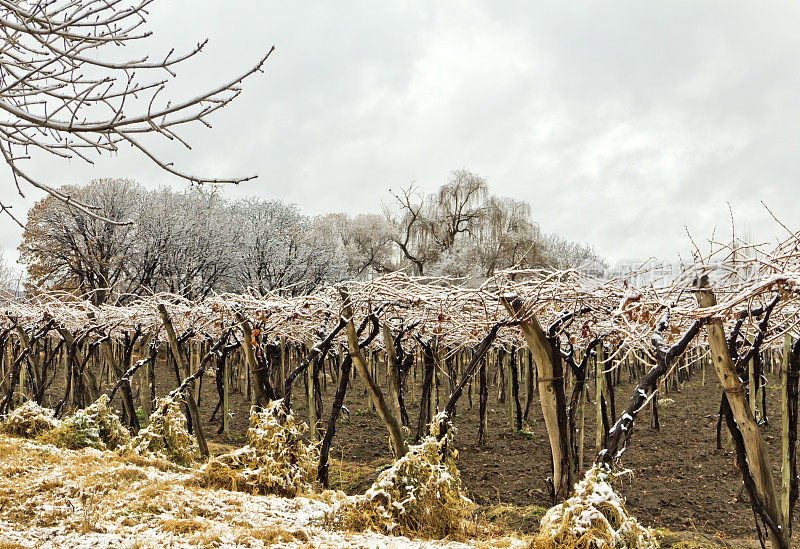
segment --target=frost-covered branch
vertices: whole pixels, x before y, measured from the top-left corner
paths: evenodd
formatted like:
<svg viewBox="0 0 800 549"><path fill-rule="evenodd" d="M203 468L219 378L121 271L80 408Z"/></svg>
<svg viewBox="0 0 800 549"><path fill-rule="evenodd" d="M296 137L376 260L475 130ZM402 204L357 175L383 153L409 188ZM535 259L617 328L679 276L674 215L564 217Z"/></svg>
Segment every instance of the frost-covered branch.
<svg viewBox="0 0 800 549"><path fill-rule="evenodd" d="M0 4L0 111L6 115L0 119L0 152L9 167L18 191L23 196L22 183L42 190L83 213L111 223L121 223L97 212L95 205L76 198L43 181L23 167L24 161L33 159L32 151L43 152L61 159L79 158L93 164L93 157L119 151L120 144L127 144L173 175L194 183L243 182L256 176L213 178L185 173L159 157L138 138L142 135L153 134L190 148L177 131L188 125L198 123L209 126L208 117L238 97L244 80L261 70L275 47L270 49L248 68L224 82L183 100L175 100L168 89L179 65L203 51L206 41L184 53L176 54L173 50L158 58L145 57L120 61L112 60L120 48L147 39L152 33L145 30L149 7L155 0L53 0L45 2L30 0L15 2L4 0Z"/></svg>

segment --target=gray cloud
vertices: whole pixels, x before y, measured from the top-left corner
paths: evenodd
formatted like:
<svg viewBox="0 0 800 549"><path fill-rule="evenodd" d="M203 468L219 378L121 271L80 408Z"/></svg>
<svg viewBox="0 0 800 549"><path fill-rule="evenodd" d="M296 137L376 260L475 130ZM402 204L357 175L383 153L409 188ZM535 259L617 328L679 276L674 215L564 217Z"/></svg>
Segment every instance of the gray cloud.
<svg viewBox="0 0 800 549"><path fill-rule="evenodd" d="M729 231L728 202L732 205L738 224L765 240L781 233L759 202L764 199L792 228L800 225L798 148L800 139L800 69L798 64L800 7L790 3L700 2L601 2L576 5L560 2L320 2L286 3L234 0L228 2L161 0L151 12L155 36L148 46L159 51L189 47L204 36L212 39L205 54L187 64L171 91L182 98L221 81L249 65L273 42L278 48L263 73L248 81L241 99L215 116L213 131L199 127L185 133L194 147L188 152L154 138L154 148L187 170L223 175L257 172L260 179L228 190L230 197L256 194L296 202L308 213L377 211L388 190L415 182L426 191L440 186L451 169L465 167L487 178L495 193L528 200L544 229L592 243L609 258L687 255L690 247L684 226L699 240ZM52 183L79 183L98 176L132 177L147 185L182 185L130 151L90 166L36 159L36 172ZM20 232L6 219L0 219L0 247L15 249ZM13 199L18 211L33 202Z"/></svg>

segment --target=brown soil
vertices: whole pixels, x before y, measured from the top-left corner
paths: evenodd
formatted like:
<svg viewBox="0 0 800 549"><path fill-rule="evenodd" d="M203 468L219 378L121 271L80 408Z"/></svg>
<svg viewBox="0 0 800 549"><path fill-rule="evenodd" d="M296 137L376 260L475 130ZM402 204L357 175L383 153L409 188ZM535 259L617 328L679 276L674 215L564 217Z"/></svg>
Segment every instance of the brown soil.
<svg viewBox="0 0 800 549"><path fill-rule="evenodd" d="M675 402L665 402L659 407L661 428L658 432L650 430L651 410L642 412L621 466L632 469L634 475L619 480L616 487L627 500L628 510L648 526L707 534L722 543L727 538L752 538L755 531L752 511L746 494L739 494L742 483L728 439L723 433L723 451L716 451L715 427L721 389L712 372L707 372L707 385L702 387L699 374L676 392L671 390L665 396ZM498 390L490 377L487 445L477 446L478 406L476 384L472 408L466 390L459 403L455 420L460 472L468 495L486 511L488 519L506 521L511 527L524 532L535 532L541 515L550 503L545 479L551 474L550 453L538 400L533 401L526 429L533 433L526 436L510 431L505 404L498 402ZM331 487L354 493L366 491L382 467L392 462L386 431L370 404L362 382L355 379L344 402L350 413L342 413L331 454ZM217 433L220 421L208 422L218 400L213 376L205 377L200 404L204 432L217 453L244 442L250 411L243 389L231 388L231 440L223 440ZM767 394L769 424L763 427L778 487L779 483L780 430L779 387L771 376ZM586 406L585 466L597 456L594 441L594 402ZM175 374L160 361L157 370L157 395L163 395L175 387ZM308 419L302 375L296 381L293 404L296 417ZM418 374L413 394L405 393L413 433L417 422L420 378ZM626 382L615 388L618 414L625 407L634 385ZM330 378L323 398L325 422L329 413L335 387ZM47 396L54 403L63 393L61 374ZM446 376L442 376L440 399L444 400L449 392ZM381 368L380 383L385 387L385 373Z"/></svg>

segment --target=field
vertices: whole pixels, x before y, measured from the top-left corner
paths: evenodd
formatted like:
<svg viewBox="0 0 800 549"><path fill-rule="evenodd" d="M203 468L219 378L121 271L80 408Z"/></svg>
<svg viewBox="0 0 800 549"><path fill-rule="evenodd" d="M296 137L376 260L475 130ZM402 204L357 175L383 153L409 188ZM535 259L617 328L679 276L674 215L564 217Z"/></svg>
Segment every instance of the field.
<svg viewBox="0 0 800 549"><path fill-rule="evenodd" d="M376 534L335 533L325 526L325 516L335 509L331 494L293 500L201 488L192 484L191 475L180 467L147 462L129 462L115 454L88 449L75 452L3 439L0 443L4 481L0 515L9 540L23 545L48 540L58 546L74 539L77 547L133 539L142 547L165 541L206 545L281 543L300 546L310 539L315 544L366 546L410 543L404 538L384 538ZM650 429L650 411L643 411L621 467L631 468L631 474L620 478L614 486L627 500L627 509L644 524L667 532L662 544L696 542L701 546L747 547L754 543L751 511L729 443L723 434L724 450L715 450L715 431L719 384L710 374L704 388L699 373L660 401L660 432ZM479 543L520 544L538 530L539 520L550 505L545 479L551 474L550 453L538 399L534 396L524 434L510 432L505 403L498 402L498 389L489 374L488 438L484 447L477 444L477 395L465 395L458 405L455 420L459 470L468 496L478 505L475 535ZM386 430L370 404L360 379L355 380L348 394L331 453L331 489L351 494L365 493L383 467L392 462ZM218 400L212 376L205 377L200 408L213 454L243 445L250 408L243 391L231 391L231 440L215 434L220 423L208 421ZM594 404L587 406L585 460L588 467L596 455L594 444ZM763 427L777 480L779 472L775 465L780 446L779 432L771 424ZM156 375L159 396L174 388L174 373L160 360ZM417 422L420 375L405 396L413 426ZM292 402L297 418L308 418L301 383ZM618 410L624 406L633 386L625 381L615 388ZM777 403L775 381L769 379L767 403ZM326 417L334 388L329 381L323 398ZM155 495L161 503L149 510L134 511ZM20 511L25 500L49 511L46 519L33 507ZM56 381L46 402L63 391L63 380ZM446 398L447 379L442 375L440 399ZM36 514L37 527L20 529ZM774 406L768 409L768 418L780 417ZM385 372L379 370L377 379L385 382ZM121 515L140 513L131 519Z"/></svg>
<svg viewBox="0 0 800 549"><path fill-rule="evenodd" d="M791 10L702 7L567 9L395 2L385 9L294 10L257 2L194 2L190 13L158 0L0 0L1 152L8 170L0 215L0 549L52 547L416 547L564 549L793 548L798 542L800 383L800 232L792 201L797 164L781 131L796 109L796 83L779 54L796 35ZM243 102L215 139L196 134L232 102ZM147 165L123 159L129 151ZM115 49L132 43L132 56Z"/></svg>

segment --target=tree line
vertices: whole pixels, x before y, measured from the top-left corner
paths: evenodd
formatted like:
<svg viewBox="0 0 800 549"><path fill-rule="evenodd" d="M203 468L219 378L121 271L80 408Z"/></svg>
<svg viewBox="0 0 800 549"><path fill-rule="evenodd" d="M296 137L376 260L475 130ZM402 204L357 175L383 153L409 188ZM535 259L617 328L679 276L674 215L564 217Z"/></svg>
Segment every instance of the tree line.
<svg viewBox="0 0 800 549"><path fill-rule="evenodd" d="M380 213L349 215L343 212L308 217L295 205L276 200L249 198L232 201L225 198L218 187L197 186L181 191L164 188L152 191L129 179L97 179L84 186L64 186L59 191L95 207L102 218L130 224L113 225L48 195L30 208L19 248L21 262L27 269L26 291L62 290L88 296L95 303L122 303L132 296L166 291L198 300L215 291L256 291L262 294L273 289L299 294L336 281L358 279L405 268L413 274L463 277L477 283L501 269L514 266L563 268L603 262L591 246L566 240L558 235L543 233L533 218L529 202L491 195L485 179L465 170L456 170L439 190L426 196L412 187L390 194Z"/></svg>

